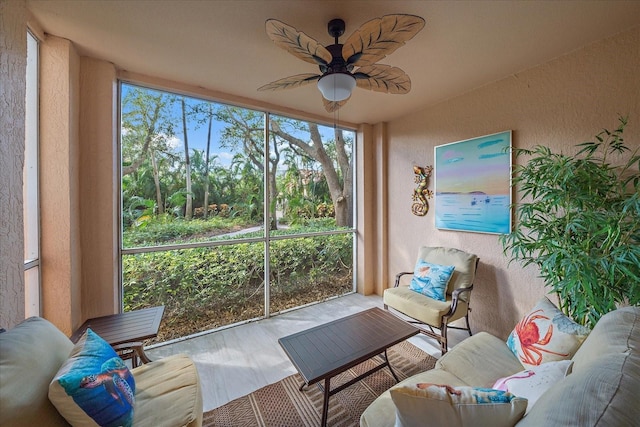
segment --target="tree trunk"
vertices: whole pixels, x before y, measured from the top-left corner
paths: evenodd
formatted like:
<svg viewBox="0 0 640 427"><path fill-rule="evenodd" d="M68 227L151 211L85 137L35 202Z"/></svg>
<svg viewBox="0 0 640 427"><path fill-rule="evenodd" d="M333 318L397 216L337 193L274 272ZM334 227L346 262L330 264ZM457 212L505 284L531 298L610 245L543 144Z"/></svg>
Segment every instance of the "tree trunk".
<svg viewBox="0 0 640 427"><path fill-rule="evenodd" d="M160 181L159 176L159 172L155 155L155 151L150 150L150 156L152 164L153 170L153 175L156 193L157 213L160 215L164 213L164 208L161 191Z"/></svg>
<svg viewBox="0 0 640 427"><path fill-rule="evenodd" d="M149 123L145 130L146 135L142 149L139 154L138 158L134 159L131 164L122 168L122 176L130 174L136 171L144 161L149 149L151 143L156 134L156 129L163 105L162 103L158 102L154 107L153 112L149 118Z"/></svg>
<svg viewBox="0 0 640 427"><path fill-rule="evenodd" d="M329 189L334 207L337 226L351 226L352 216L349 211L348 200L351 198L352 188L348 187L343 188L333 163L331 159L324 149L321 135L318 129L318 125L313 123L308 123L312 144L309 144L293 136L281 131L276 122L273 122L272 131L291 144L301 149L311 157L320 163Z"/></svg>
<svg viewBox="0 0 640 427"><path fill-rule="evenodd" d="M277 191L276 173L280 157L280 153L276 143L275 135L272 134L273 146L272 155L270 156L269 163L270 165L268 173L269 185L269 195L270 203L269 210L270 220L269 218L270 226L270 230L274 231L278 229L277 221L276 204L278 189Z"/></svg>
<svg viewBox="0 0 640 427"><path fill-rule="evenodd" d="M352 227L354 223L353 220L353 156L350 160L345 148L343 130L335 128L335 134L336 150L339 167L340 167L343 179L342 192L346 200L345 206L341 208L342 223L346 226ZM336 219L338 215L336 208Z"/></svg>
<svg viewBox="0 0 640 427"><path fill-rule="evenodd" d="M186 113L186 108L184 98L181 98L182 112L183 125L184 143L185 159L186 177L186 198L185 219L191 219L193 211L192 206L192 197L191 174L191 169L189 153L188 142L187 130Z"/></svg>
<svg viewBox="0 0 640 427"><path fill-rule="evenodd" d="M213 115L213 113L210 108L209 115L208 132L205 159L205 164L204 181L205 185L204 192L204 218L207 219L208 217L209 193L209 160L210 154L211 134Z"/></svg>

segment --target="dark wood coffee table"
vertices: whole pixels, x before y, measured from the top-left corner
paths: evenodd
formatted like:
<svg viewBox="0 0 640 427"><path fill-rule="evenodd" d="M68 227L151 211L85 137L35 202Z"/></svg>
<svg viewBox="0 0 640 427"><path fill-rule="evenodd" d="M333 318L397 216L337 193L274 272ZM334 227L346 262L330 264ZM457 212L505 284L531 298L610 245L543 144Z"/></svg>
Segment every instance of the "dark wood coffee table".
<svg viewBox="0 0 640 427"><path fill-rule="evenodd" d="M326 426L329 398L333 395L381 369L388 367L397 382L398 378L389 363L386 349L403 341L419 332L418 328L379 308L373 308L304 331L281 338L278 341L304 380L300 390L309 385L316 383L324 393L322 417L322 427ZM330 382L331 378L377 355L382 356L382 363L346 383L331 390ZM324 380L324 386L319 382Z"/></svg>

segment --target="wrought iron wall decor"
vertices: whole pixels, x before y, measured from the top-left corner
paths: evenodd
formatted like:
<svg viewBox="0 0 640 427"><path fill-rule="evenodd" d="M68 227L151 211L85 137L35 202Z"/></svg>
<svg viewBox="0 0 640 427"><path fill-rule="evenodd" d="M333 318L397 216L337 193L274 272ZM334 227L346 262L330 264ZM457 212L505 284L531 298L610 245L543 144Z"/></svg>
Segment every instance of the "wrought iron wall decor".
<svg viewBox="0 0 640 427"><path fill-rule="evenodd" d="M428 199L433 196L433 192L427 188L428 186L428 179L431 175L433 170L433 166L420 167L414 165L413 170L415 175L414 182L419 185L414 190L412 198L413 201L411 209L413 214L419 216L425 216L429 209Z"/></svg>

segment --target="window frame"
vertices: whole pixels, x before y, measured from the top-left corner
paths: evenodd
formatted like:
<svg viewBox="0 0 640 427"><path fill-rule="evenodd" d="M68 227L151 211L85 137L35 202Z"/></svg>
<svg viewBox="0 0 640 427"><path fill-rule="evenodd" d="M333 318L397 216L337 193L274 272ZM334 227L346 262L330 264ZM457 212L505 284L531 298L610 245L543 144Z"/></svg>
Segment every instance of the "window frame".
<svg viewBox="0 0 640 427"><path fill-rule="evenodd" d="M25 317L42 315L42 296L40 258L41 254L40 243L40 232L39 159L39 81L40 77L39 62L39 38L27 28L27 55L26 78L25 121L25 155L23 171L23 216L24 238L24 281L25 303Z"/></svg>
<svg viewBox="0 0 640 427"><path fill-rule="evenodd" d="M337 126L305 118L295 117L279 112L262 109L258 107L239 105L206 97L200 94L193 94L170 88L148 84L120 77L117 82L118 113L117 128L118 180L118 206L119 210L118 227L118 270L119 302L122 312L124 299L123 278L123 257L127 255L156 252L161 252L197 248L213 248L232 245L256 243L264 243L264 263L265 273L264 292L265 298L263 318L268 318L273 315L301 308L297 307L273 313L270 312L269 278L270 242L281 240L315 237L329 235L352 234L352 259L353 271L351 293L355 293L357 289L357 270L358 249L357 226L358 213L357 206L357 144L358 132L355 128L339 126L343 130L353 133L353 144L351 148L352 164L351 172L352 176L352 214L353 222L351 228L306 233L282 235L271 235L269 228L265 225L265 233L261 237L241 238L230 240L214 240L203 242L124 248L123 239L124 228L122 210L122 137L121 133L122 119L122 88L123 84L164 92L174 95L187 97L213 103L251 110L263 114L265 126L265 150L263 159L264 181L263 188L264 206L263 220L265 224L269 221L269 208L270 204L269 183L267 177L269 153L269 122L271 115L315 123L324 126ZM241 324L255 319L238 322Z"/></svg>

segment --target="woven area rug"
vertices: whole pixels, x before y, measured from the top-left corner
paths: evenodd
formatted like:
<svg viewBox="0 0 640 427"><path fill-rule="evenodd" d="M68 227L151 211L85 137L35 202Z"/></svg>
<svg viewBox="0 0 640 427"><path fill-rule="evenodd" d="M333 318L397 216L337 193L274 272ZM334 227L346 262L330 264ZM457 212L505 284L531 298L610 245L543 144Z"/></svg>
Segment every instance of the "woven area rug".
<svg viewBox="0 0 640 427"><path fill-rule="evenodd" d="M269 385L220 407L205 413L203 425L207 427L253 427L257 426L270 427L318 427L321 421L323 394L315 384L300 391L298 389L303 382L297 373L276 383ZM337 426L344 427L359 426L360 415L375 398L396 383L388 368L384 368L329 398L328 426ZM417 373L433 369L436 359L406 341L388 349L388 354L390 362L399 379L402 380ZM331 380L332 388L346 382L378 364L378 360L369 360L336 377Z"/></svg>

